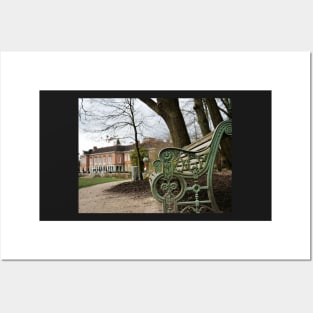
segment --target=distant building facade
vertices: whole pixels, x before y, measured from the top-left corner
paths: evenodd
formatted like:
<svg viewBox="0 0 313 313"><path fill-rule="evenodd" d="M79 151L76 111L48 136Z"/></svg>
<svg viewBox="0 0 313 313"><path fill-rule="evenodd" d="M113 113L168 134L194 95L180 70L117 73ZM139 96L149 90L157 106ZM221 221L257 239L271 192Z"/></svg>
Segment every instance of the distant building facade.
<svg viewBox="0 0 313 313"><path fill-rule="evenodd" d="M80 171L83 172L93 173L94 172L123 172L131 170L130 153L133 149L133 145L129 145L125 146L121 145L112 146L100 148L94 147L88 151L84 151L84 153L80 158Z"/></svg>
<svg viewBox="0 0 313 313"><path fill-rule="evenodd" d="M99 148L95 147L87 151L83 151L83 155L80 156L80 172L85 173L99 173L131 172L131 163L130 154L135 148L134 144L130 145L126 145L116 144L116 145L105 147ZM145 138L140 146L147 150L149 156L149 160L151 161L157 158L157 153L160 149L165 147L169 145L169 141L163 141L158 139L152 138Z"/></svg>

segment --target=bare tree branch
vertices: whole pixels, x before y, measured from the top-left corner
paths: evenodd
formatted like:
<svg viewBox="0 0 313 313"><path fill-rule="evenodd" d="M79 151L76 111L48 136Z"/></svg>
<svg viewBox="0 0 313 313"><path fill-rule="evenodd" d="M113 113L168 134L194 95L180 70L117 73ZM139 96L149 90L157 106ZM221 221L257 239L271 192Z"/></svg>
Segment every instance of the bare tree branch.
<svg viewBox="0 0 313 313"><path fill-rule="evenodd" d="M135 141L135 149L137 153L138 165L139 179L142 179L143 161L141 160L139 148L139 140L138 136L142 133L140 128L145 124L143 120L136 110L134 98L114 99L104 98L106 99L90 99L90 105L88 118L89 126L85 128L85 131L101 134L101 133L108 134L108 132L115 136L117 131L124 129L127 129L129 134L133 135L126 137L131 138Z"/></svg>

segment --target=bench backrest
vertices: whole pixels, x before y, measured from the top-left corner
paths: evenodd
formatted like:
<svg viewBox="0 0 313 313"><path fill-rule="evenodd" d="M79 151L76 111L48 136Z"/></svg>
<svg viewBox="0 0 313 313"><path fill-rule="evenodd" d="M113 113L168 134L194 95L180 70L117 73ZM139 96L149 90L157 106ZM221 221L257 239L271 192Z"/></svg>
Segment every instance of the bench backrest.
<svg viewBox="0 0 313 313"><path fill-rule="evenodd" d="M195 175L202 175L209 167L213 166L216 155L219 148L221 139L224 133L228 135L232 134L232 121L222 121L216 128L214 132L208 134L202 138L187 146L181 149L175 148L166 148L160 151L159 156L159 160L154 161L154 165L157 173L163 169L170 175L177 173L184 177L187 177Z"/></svg>
<svg viewBox="0 0 313 313"><path fill-rule="evenodd" d="M182 149L184 150L193 151L197 151L202 150L205 148L209 147L211 143L214 132L211 132L209 133L203 137L188 145L183 147Z"/></svg>

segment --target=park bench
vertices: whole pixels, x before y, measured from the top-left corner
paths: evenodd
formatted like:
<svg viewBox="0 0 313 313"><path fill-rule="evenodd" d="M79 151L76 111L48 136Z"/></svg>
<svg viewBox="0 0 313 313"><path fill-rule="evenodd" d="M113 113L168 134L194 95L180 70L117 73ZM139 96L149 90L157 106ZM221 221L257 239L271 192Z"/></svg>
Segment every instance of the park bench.
<svg viewBox="0 0 313 313"><path fill-rule="evenodd" d="M152 193L155 199L162 203L164 213L198 213L209 212L220 213L222 212L216 203L213 191L212 178L215 160L219 149L221 140L224 135L232 136L232 121L222 121L211 134L210 133L202 138L191 144L182 148L167 148L163 149L159 152L158 159L153 162L154 172L150 176L150 184ZM205 201L198 197L205 192Z"/></svg>

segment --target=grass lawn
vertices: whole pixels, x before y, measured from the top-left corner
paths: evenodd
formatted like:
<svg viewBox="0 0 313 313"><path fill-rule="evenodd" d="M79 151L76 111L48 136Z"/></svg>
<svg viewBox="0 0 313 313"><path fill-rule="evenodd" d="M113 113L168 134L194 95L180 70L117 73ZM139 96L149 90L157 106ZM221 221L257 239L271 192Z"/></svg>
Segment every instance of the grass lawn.
<svg viewBox="0 0 313 313"><path fill-rule="evenodd" d="M120 181L127 180L122 178L108 177L97 177L93 178L79 177L79 188L82 188L94 185L99 184L110 182Z"/></svg>

